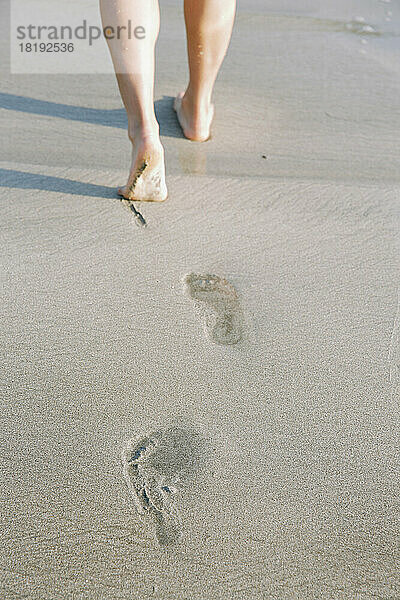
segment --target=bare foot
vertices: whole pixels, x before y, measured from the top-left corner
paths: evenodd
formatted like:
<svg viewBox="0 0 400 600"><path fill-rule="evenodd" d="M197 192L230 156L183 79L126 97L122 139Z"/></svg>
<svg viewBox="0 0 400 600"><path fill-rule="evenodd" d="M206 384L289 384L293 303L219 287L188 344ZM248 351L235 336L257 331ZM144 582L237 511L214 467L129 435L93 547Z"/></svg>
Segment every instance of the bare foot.
<svg viewBox="0 0 400 600"><path fill-rule="evenodd" d="M131 200L153 202L160 202L165 201L168 195L166 186L165 175L164 150L159 140L152 138L143 138L138 143L132 142L133 147L132 154L132 164L127 184L123 187L118 189L118 194L126 199Z"/></svg>
<svg viewBox="0 0 400 600"><path fill-rule="evenodd" d="M214 105L210 104L205 108L195 110L186 93L182 92L175 98L174 105L174 110L176 111L177 117L186 138L192 141L204 142L209 140L211 136L210 131L211 125L214 115Z"/></svg>

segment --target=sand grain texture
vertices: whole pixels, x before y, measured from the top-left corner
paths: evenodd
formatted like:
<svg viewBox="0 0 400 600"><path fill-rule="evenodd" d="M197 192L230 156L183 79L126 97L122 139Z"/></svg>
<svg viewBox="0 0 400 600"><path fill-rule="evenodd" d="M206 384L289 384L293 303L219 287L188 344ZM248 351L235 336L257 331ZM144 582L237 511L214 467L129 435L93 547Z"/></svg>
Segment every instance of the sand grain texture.
<svg viewBox="0 0 400 600"><path fill-rule="evenodd" d="M398 539L399 310L399 197L399 4L393 1L391 23L385 22L385 3L370 0L351 2L241 1L234 38L216 90L216 116L212 141L201 146L181 139L171 101L185 80L184 41L179 4L163 1L156 98L167 159L168 201L159 205L136 205L148 225L139 228L114 194L128 170L130 155L117 88L112 77L2 76L0 100L0 128L5 147L0 167L2 200L0 211L2 269L1 294L2 537L0 595L6 600L146 599L169 600L394 600L400 597ZM141 521L123 477L120 452L127 440L176 427L198 432L205 445L200 455L189 450L195 473L179 489L180 538L177 543L160 546L154 527ZM221 346L208 338L181 284L185 274L216 274L233 284L246 317L246 333L240 343ZM361 43L362 35L345 28L358 15L383 32ZM167 475L166 462L151 467Z"/></svg>

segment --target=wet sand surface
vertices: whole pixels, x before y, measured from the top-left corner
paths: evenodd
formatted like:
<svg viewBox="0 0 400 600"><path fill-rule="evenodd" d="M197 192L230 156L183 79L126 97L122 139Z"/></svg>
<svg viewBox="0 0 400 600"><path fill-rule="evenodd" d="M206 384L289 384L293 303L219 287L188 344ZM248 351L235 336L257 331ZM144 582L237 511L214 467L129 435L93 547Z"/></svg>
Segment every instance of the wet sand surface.
<svg viewBox="0 0 400 600"><path fill-rule="evenodd" d="M172 108L172 98L185 82L183 22L179 3L163 1L163 22L158 51L157 105L166 153L169 200L161 205L135 204L147 227L116 198L116 188L126 178L130 155L121 103L112 76L2 76L0 99L0 129L5 148L0 166L2 255L1 317L2 363L2 536L0 589L2 598L50 599L271 600L349 600L396 599L400 596L398 538L400 343L399 281L400 219L399 3L367 0L349 3L286 2L248 0L241 2L232 46L216 89L216 118L211 141L201 146L182 139ZM182 281L189 275L220 277L240 306L241 339L233 344L215 343ZM131 440L130 469L141 463L134 481L146 514L140 514L120 456ZM360 18L380 33L359 32ZM174 514L172 528L159 529L167 515Z"/></svg>

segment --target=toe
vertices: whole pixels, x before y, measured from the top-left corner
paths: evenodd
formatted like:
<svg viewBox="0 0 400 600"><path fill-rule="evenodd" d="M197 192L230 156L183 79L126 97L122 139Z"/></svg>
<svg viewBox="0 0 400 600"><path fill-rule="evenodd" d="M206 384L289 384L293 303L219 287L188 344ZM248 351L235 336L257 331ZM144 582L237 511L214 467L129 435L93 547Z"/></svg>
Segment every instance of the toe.
<svg viewBox="0 0 400 600"><path fill-rule="evenodd" d="M181 92L175 97L173 107L176 113L180 109L181 101L182 101L183 93Z"/></svg>
<svg viewBox="0 0 400 600"><path fill-rule="evenodd" d="M132 195L127 186L125 186L121 188L118 188L118 195L128 200L132 199Z"/></svg>

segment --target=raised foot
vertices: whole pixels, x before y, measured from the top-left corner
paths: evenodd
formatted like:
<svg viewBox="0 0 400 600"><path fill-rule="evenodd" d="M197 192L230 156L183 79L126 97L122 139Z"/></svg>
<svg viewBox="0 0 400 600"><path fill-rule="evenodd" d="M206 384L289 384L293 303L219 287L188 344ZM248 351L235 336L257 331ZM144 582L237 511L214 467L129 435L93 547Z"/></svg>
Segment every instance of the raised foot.
<svg viewBox="0 0 400 600"><path fill-rule="evenodd" d="M200 306L208 307L211 311L212 315L210 319L205 313L205 325L206 331L211 340L216 343L226 345L232 345L236 344L243 338L244 324L244 319L237 292L233 286L225 279L218 276L209 274L201 275L191 273L185 277L184 282L187 293Z"/></svg>
<svg viewBox="0 0 400 600"><path fill-rule="evenodd" d="M210 104L208 108L201 111L195 116L185 101L185 95L183 91L175 98L174 107L179 123L186 138L192 141L203 142L208 141L211 137L211 126L214 115L214 105Z"/></svg>
<svg viewBox="0 0 400 600"><path fill-rule="evenodd" d="M128 200L142 201L147 202L161 202L166 200L168 195L165 178L165 171L164 152L161 145L158 147L143 147L132 151L132 164L130 173L127 184L123 187L118 189L118 194Z"/></svg>

